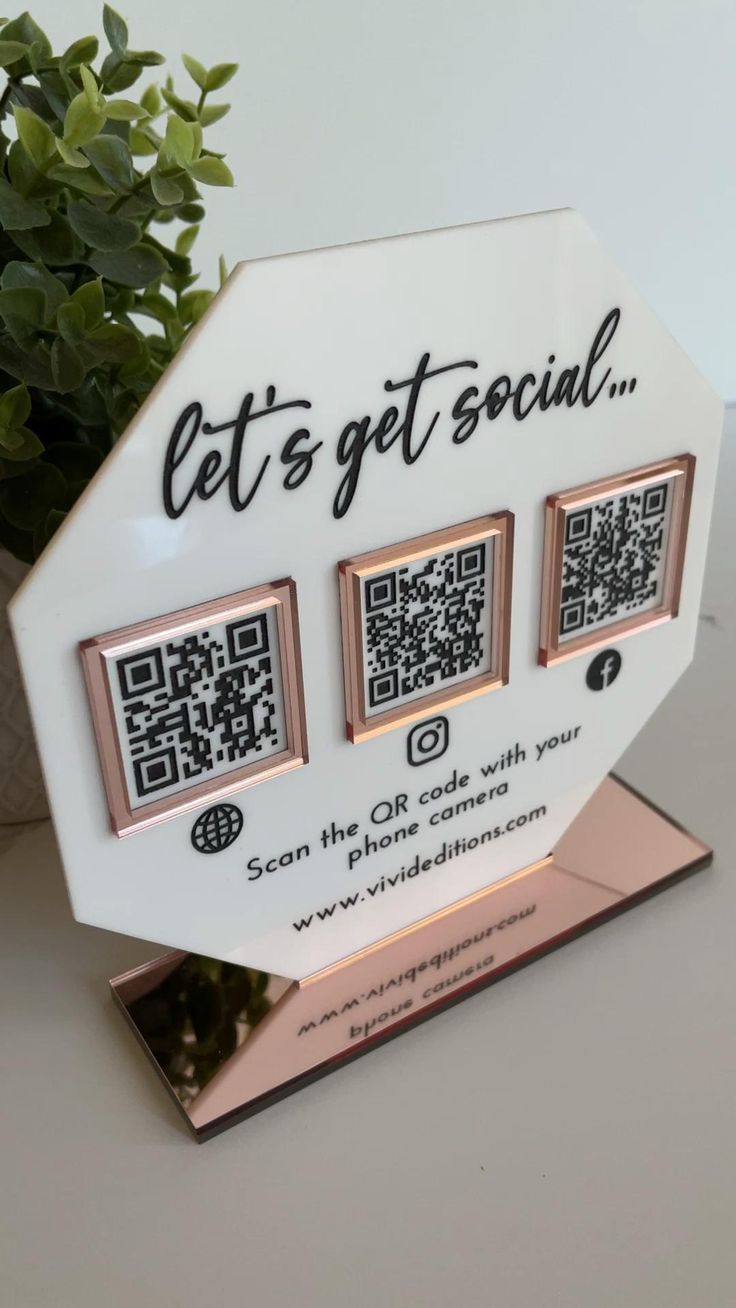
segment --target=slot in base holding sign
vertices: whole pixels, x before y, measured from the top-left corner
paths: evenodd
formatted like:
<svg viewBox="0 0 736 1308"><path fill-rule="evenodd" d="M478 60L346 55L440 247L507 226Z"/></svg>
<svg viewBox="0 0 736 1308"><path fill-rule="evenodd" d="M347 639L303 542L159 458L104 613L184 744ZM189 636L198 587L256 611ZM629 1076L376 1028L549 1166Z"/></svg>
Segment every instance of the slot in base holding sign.
<svg viewBox="0 0 736 1308"><path fill-rule="evenodd" d="M592 928L710 863L713 851L613 775L600 786L549 857L299 982L176 951L110 981L112 993L199 1141L205 1140Z"/></svg>

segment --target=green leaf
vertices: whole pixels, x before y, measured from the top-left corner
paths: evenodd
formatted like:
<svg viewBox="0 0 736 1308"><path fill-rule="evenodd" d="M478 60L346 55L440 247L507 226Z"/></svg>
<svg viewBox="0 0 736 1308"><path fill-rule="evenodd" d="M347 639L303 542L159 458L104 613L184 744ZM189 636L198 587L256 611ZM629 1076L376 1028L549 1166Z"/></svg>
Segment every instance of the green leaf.
<svg viewBox="0 0 736 1308"><path fill-rule="evenodd" d="M110 135L101 135L84 146L84 153L101 176L115 191L123 191L134 185L135 176L130 152L126 144L117 137Z"/></svg>
<svg viewBox="0 0 736 1308"><path fill-rule="evenodd" d="M98 326L103 318L105 310L105 299L101 279L97 278L84 284L75 291L71 298L71 302L81 307L84 315L86 329L91 330Z"/></svg>
<svg viewBox="0 0 736 1308"><path fill-rule="evenodd" d="M26 82L22 98L28 107L32 108L46 121L54 125L49 115L49 109L54 119L62 121L70 95L74 94L73 84L67 84L68 74L62 75L54 68L47 67L38 73L39 94L31 96L28 93L36 90Z"/></svg>
<svg viewBox="0 0 736 1308"><path fill-rule="evenodd" d="M158 203L164 206L175 205L181 202L185 196L182 189L172 178L164 176L155 167L149 175L151 188Z"/></svg>
<svg viewBox="0 0 736 1308"><path fill-rule="evenodd" d="M52 69L39 74L39 82L38 86L24 78L22 91L19 87L18 93L12 97L13 101L30 109L45 121L51 123L51 119L48 112L48 102L40 84L41 77L47 86L56 81L66 99L66 90L63 81ZM12 76L19 77L19 73L13 73Z"/></svg>
<svg viewBox="0 0 736 1308"><path fill-rule="evenodd" d="M105 111L107 118L116 121L132 122L147 117L146 112L140 103L124 99L106 101Z"/></svg>
<svg viewBox="0 0 736 1308"><path fill-rule="evenodd" d="M19 139L11 142L7 156L7 169L13 190L27 198L31 190L37 190L39 183L43 182L43 176L38 170L24 149Z"/></svg>
<svg viewBox="0 0 736 1308"><path fill-rule="evenodd" d="M162 279L162 287L171 290L177 297L181 295L198 280L196 275L188 276L174 273L170 273Z"/></svg>
<svg viewBox="0 0 736 1308"><path fill-rule="evenodd" d="M110 296L106 300L106 306L114 317L120 321L137 307L137 301L136 292L129 288L118 287L110 289Z"/></svg>
<svg viewBox="0 0 736 1308"><path fill-rule="evenodd" d="M44 390L53 389L53 378L48 347L41 342L31 349L19 346L8 336L0 337L0 367L13 378L23 381L28 385Z"/></svg>
<svg viewBox="0 0 736 1308"><path fill-rule="evenodd" d="M25 462L39 457L44 452L44 446L37 436L28 427L20 426L6 432L0 430L0 444L2 457L13 462Z"/></svg>
<svg viewBox="0 0 736 1308"><path fill-rule="evenodd" d="M154 84L150 84L144 91L141 96L141 104L145 111L152 117L157 116L162 108L162 102L160 93L158 87Z"/></svg>
<svg viewBox="0 0 736 1308"><path fill-rule="evenodd" d="M166 62L165 57L161 54L152 50L138 51L128 50L126 58L126 61L137 65L141 68L146 67L158 66Z"/></svg>
<svg viewBox="0 0 736 1308"><path fill-rule="evenodd" d="M238 70L239 65L236 63L223 63L214 66L207 72L206 81L204 89L209 92L219 89L231 80L231 79Z"/></svg>
<svg viewBox="0 0 736 1308"><path fill-rule="evenodd" d="M179 304L179 311L182 322L188 326L198 322L214 298L214 292L203 289L186 292L181 298Z"/></svg>
<svg viewBox="0 0 736 1308"><path fill-rule="evenodd" d="M108 252L127 250L139 240L141 235L139 226L129 219L94 206L86 201L69 201L67 212L67 217L71 227L86 245L97 251Z"/></svg>
<svg viewBox="0 0 736 1308"><path fill-rule="evenodd" d="M116 398L110 410L110 421L112 425L112 430L114 441L126 429L139 406L140 401L136 402L134 396L129 392L124 392Z"/></svg>
<svg viewBox="0 0 736 1308"><path fill-rule="evenodd" d="M6 344L11 341L24 352L33 351L34 343L40 340L37 334L39 329L24 319L7 312L0 330L4 330L6 334L5 338ZM27 380L24 369L10 375L16 375L19 380Z"/></svg>
<svg viewBox="0 0 736 1308"><path fill-rule="evenodd" d="M97 448L75 441L60 441L48 446L46 452L46 460L61 471L67 481L72 483L90 479L98 469L102 461L102 456Z"/></svg>
<svg viewBox="0 0 736 1308"><path fill-rule="evenodd" d="M206 87L208 74L206 69L198 60L184 53L181 58L185 68L200 89L205 91Z"/></svg>
<svg viewBox="0 0 736 1308"><path fill-rule="evenodd" d="M130 131L130 123L108 119L104 133L118 138L127 145Z"/></svg>
<svg viewBox="0 0 736 1308"><path fill-rule="evenodd" d="M56 152L56 139L50 127L33 111L21 105L15 104L13 108L19 139L28 155L39 170L43 169Z"/></svg>
<svg viewBox="0 0 736 1308"><path fill-rule="evenodd" d="M231 105L229 104L211 105L204 105L200 111L199 116L199 121L204 128L212 125L224 117L230 111Z"/></svg>
<svg viewBox="0 0 736 1308"><path fill-rule="evenodd" d="M192 225L181 231L177 237L175 245L175 250L177 254L188 255L190 252L200 230L199 225Z"/></svg>
<svg viewBox="0 0 736 1308"><path fill-rule="evenodd" d="M157 154L160 143L155 137L153 138L148 132L134 127L130 132L129 139L129 147L132 155L137 156L148 156Z"/></svg>
<svg viewBox="0 0 736 1308"><path fill-rule="evenodd" d="M150 374L151 366L150 352L146 342L142 337L137 339L138 350L135 356L123 363L119 370L118 376L121 383L126 384L130 382L134 382L139 378L143 378L145 383L145 374ZM146 389L150 389L150 381Z"/></svg>
<svg viewBox="0 0 736 1308"><path fill-rule="evenodd" d="M0 289L0 316L6 320L13 318L17 318L39 329L43 326L46 314L46 297L41 289L26 287ZM28 414L17 420L23 422ZM1 415L0 422L6 420ZM2 411L0 401L0 416Z"/></svg>
<svg viewBox="0 0 736 1308"><path fill-rule="evenodd" d="M192 124L186 122L176 114L172 114L168 117L162 151L170 159L181 167L186 168L195 157L195 138Z"/></svg>
<svg viewBox="0 0 736 1308"><path fill-rule="evenodd" d="M123 252L94 254L89 261L91 267L108 280L121 285L132 287L145 287L159 280L166 270L166 265L160 253L150 245L138 244Z"/></svg>
<svg viewBox="0 0 736 1308"><path fill-rule="evenodd" d="M67 516L67 511L53 509L47 515L44 521L35 530L33 536L34 559L37 559Z"/></svg>
<svg viewBox="0 0 736 1308"><path fill-rule="evenodd" d="M222 119L229 106L192 103L231 78L236 66L223 64L209 70L191 54L183 61L198 90L192 101L179 98L169 80L163 97L155 85L144 88L137 103L126 90L146 68L164 62L158 52L129 50L127 24L110 6L105 6L104 27L112 50L98 66L96 38L83 36L56 58L47 39L27 14L0 30L0 69L7 60L13 91L5 100L17 103L17 140L7 141L0 129L0 362L0 391L22 381L34 395L33 416L44 415L40 434L18 421L0 421L0 483L27 486L27 472L56 467L41 443L72 432L89 441L95 465L108 450L173 357L182 340L212 299L210 292L190 288L196 282L189 256L203 212L198 184L233 184L228 168L211 149L202 157L202 129ZM14 526L0 505L0 534L12 535L15 552L38 551L91 476L92 469L68 467L60 455L58 497L42 514L32 505L34 523ZM152 223L176 221L167 247L147 232ZM167 103L178 121L165 139L161 122ZM140 314L150 318L151 341L142 333ZM146 154L134 165L131 148Z"/></svg>
<svg viewBox="0 0 736 1308"><path fill-rule="evenodd" d="M161 94L166 104L175 111L182 118L186 121L191 122L197 121L197 111L196 106L192 102L184 100L177 96L169 86L162 88Z"/></svg>
<svg viewBox="0 0 736 1308"><path fill-rule="evenodd" d="M50 220L49 212L39 202L26 198L17 192L5 179L0 177L0 226L6 230L24 230L48 225Z"/></svg>
<svg viewBox="0 0 736 1308"><path fill-rule="evenodd" d="M127 25L119 14L106 3L103 8L103 27L110 46L114 53L121 57L127 52L128 34Z"/></svg>
<svg viewBox="0 0 736 1308"><path fill-rule="evenodd" d="M219 283L221 288L225 283L229 275L224 257L223 255L219 255L218 261Z"/></svg>
<svg viewBox="0 0 736 1308"><path fill-rule="evenodd" d="M85 64L81 64L79 68L79 72L83 88L83 93L87 98L90 108L96 111L101 111L104 107L104 98L101 93L94 73Z"/></svg>
<svg viewBox="0 0 736 1308"><path fill-rule="evenodd" d="M91 107L88 96L85 92L81 92L72 100L67 109L64 121L64 140L68 146L74 147L86 145L98 135L105 123L105 112Z"/></svg>
<svg viewBox="0 0 736 1308"><path fill-rule="evenodd" d="M141 76L142 66L123 61L116 54L111 54L106 57L101 66L100 73L103 85L108 92L119 92L127 89Z"/></svg>
<svg viewBox="0 0 736 1308"><path fill-rule="evenodd" d="M206 156L191 163L188 168L189 174L197 181L205 185L222 186L234 186L234 180L229 168L222 160L213 156Z"/></svg>
<svg viewBox="0 0 736 1308"><path fill-rule="evenodd" d="M54 316L59 306L67 300L68 294L63 282L41 265L16 261L12 261L5 266L0 282L3 289L29 287L43 292L46 300L46 310L47 320Z"/></svg>
<svg viewBox="0 0 736 1308"><path fill-rule="evenodd" d="M70 167L76 169L86 169L90 167L89 162L86 158L80 151L61 140L57 140L57 149L63 161Z"/></svg>
<svg viewBox="0 0 736 1308"><path fill-rule="evenodd" d="M31 409L31 402L29 393L25 385L21 384L5 392L0 398L0 427L8 429L22 426L28 419Z"/></svg>
<svg viewBox="0 0 736 1308"><path fill-rule="evenodd" d="M83 63L87 65L91 64L97 56L99 47L98 39L94 36L88 36L79 39L71 44L61 57L60 66L62 70L69 70L77 68Z"/></svg>
<svg viewBox="0 0 736 1308"><path fill-rule="evenodd" d="M49 511L63 501L66 491L66 482L59 470L45 462L41 462L24 474L0 486L0 508L10 525L21 531L33 531L45 518Z"/></svg>
<svg viewBox="0 0 736 1308"><path fill-rule="evenodd" d="M121 324L111 323L104 323L87 336L86 343L98 359L108 362L125 362L137 357L141 346L140 338L134 330Z"/></svg>
<svg viewBox="0 0 736 1308"><path fill-rule="evenodd" d="M185 201L195 201L201 199L194 180L185 171L177 176L177 183L182 189Z"/></svg>
<svg viewBox="0 0 736 1308"><path fill-rule="evenodd" d="M0 40L0 66L6 67L14 63L28 54L28 46L22 42L3 40Z"/></svg>
<svg viewBox="0 0 736 1308"><path fill-rule="evenodd" d="M109 395L109 382L104 378L89 372L82 386L69 398L61 396L56 397L54 403L60 415L65 415L79 431L82 440L82 432L96 448L105 453L110 449L112 443L110 439L108 409L103 393Z"/></svg>
<svg viewBox="0 0 736 1308"><path fill-rule="evenodd" d="M29 258L38 262L56 267L63 267L78 262L84 253L82 244L70 228L65 218L60 213L53 213L48 226L14 234L14 242Z"/></svg>
<svg viewBox="0 0 736 1308"><path fill-rule="evenodd" d="M269 974L259 970L249 968L248 972L251 982L253 994L255 998L260 998L264 995L269 983Z"/></svg>
<svg viewBox="0 0 736 1308"><path fill-rule="evenodd" d="M179 211L177 216L183 221L189 223L200 223L205 216L205 209L200 203L190 203L183 206Z"/></svg>
<svg viewBox="0 0 736 1308"><path fill-rule="evenodd" d="M146 234L145 241L157 250L163 258L167 265L168 270L172 272L187 275L191 273L191 262L188 257L181 255L159 242L149 233Z"/></svg>
<svg viewBox="0 0 736 1308"><path fill-rule="evenodd" d="M47 535L49 539L56 531L60 527L67 516L67 512L54 509L52 509L47 516L46 525ZM86 482L83 484L86 486Z"/></svg>
<svg viewBox="0 0 736 1308"><path fill-rule="evenodd" d="M41 60L49 57L52 53L51 42L27 11L8 23L3 29L2 36L5 41L11 40L20 42L29 47L34 45L38 48L36 52Z"/></svg>
<svg viewBox="0 0 736 1308"><path fill-rule="evenodd" d="M23 443L23 438L20 432L11 428L0 427L0 450L7 453L9 457L12 457L12 452L20 448Z"/></svg>
<svg viewBox="0 0 736 1308"><path fill-rule="evenodd" d="M110 197L112 193L111 188L100 178L96 174L63 164L56 166L49 170L48 176L61 184L65 185L89 195Z"/></svg>
<svg viewBox="0 0 736 1308"><path fill-rule="evenodd" d="M151 291L142 296L137 307L138 311L164 323L176 316L176 306L160 292Z"/></svg>
<svg viewBox="0 0 736 1308"><path fill-rule="evenodd" d="M57 312L57 329L67 343L74 346L79 345L84 339L86 327L84 308L77 302L71 300L60 306Z"/></svg>
<svg viewBox="0 0 736 1308"><path fill-rule="evenodd" d="M25 563L33 563L35 556L33 546L33 538L32 534L19 531L3 520L0 513L0 544L19 560ZM18 475L15 465L5 465L0 472L0 476Z"/></svg>
<svg viewBox="0 0 736 1308"><path fill-rule="evenodd" d="M77 350L62 337L58 337L53 343L51 350L51 366L56 390L63 394L77 389L84 379L86 371L83 361Z"/></svg>

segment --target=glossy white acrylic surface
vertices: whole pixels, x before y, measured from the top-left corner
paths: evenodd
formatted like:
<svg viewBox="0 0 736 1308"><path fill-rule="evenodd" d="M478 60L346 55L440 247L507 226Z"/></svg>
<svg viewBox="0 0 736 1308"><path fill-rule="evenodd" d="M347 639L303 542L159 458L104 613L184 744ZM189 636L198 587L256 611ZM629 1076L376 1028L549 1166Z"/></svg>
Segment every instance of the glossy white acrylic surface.
<svg viewBox="0 0 736 1308"><path fill-rule="evenodd" d="M562 211L272 259L237 268L198 329L15 598L12 613L75 913L80 920L297 977L303 976L545 855L690 661L693 649L722 417L720 402L574 212ZM287 576L297 584L310 762L230 798L245 815L241 836L221 853L203 856L190 841L197 809L121 839L112 834L77 644L88 637ZM442 710L436 751L410 766L412 727L400 726L353 745L346 737L337 563L368 551L506 509L515 515L510 684ZM697 458L679 617L612 642L623 659L618 677L597 694L586 686L589 652L544 668L538 661L545 497L686 453ZM213 427L233 422L248 391L254 413L269 407L272 412L247 424L238 490L243 499L264 470L248 508L234 512L225 485L172 519L164 511L161 473L173 427L187 405L198 400ZM404 462L400 440L379 454L375 438L365 452L348 511L335 518L332 505L350 465L337 462L338 438L351 419L372 432L389 404L406 407L407 387L386 391L384 383L411 379L426 353L428 376L418 389L411 458L432 429L416 461ZM462 417L503 376L528 404L548 367L551 395L563 369L579 365L576 403L536 404L518 421L509 399L490 421L484 411L472 433ZM226 467L234 440L231 428L196 437L172 476L175 508L179 508L207 451L219 449ZM613 309L621 311L600 359L590 367L584 404L579 383L596 335ZM304 469L287 458L318 444L308 477L288 490L283 478ZM311 434L285 450L285 441L300 427ZM308 399L310 406L275 411L279 403Z"/></svg>

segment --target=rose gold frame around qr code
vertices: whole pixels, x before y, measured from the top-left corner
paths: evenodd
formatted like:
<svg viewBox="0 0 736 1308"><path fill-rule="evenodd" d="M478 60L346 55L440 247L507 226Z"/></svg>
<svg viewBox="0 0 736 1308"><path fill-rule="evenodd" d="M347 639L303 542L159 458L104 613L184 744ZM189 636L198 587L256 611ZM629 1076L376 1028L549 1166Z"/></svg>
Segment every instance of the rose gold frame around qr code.
<svg viewBox="0 0 736 1308"><path fill-rule="evenodd" d="M307 762L308 757L296 590L293 580L285 579L145 621L82 641L79 646L89 698L113 832L122 837L284 773ZM206 626L237 619L271 607L276 607L278 646L283 690L287 743L286 750L201 782L168 797L132 808L128 791L108 675L114 658L180 636L192 633Z"/></svg>
<svg viewBox="0 0 736 1308"><path fill-rule="evenodd" d="M341 562L338 566L341 605L347 736L356 743L500 687L508 683L509 665L514 514L505 511L418 537ZM361 584L365 577L408 563L437 551L459 548L486 539L493 540L494 556L491 625L491 668L478 676L369 717L366 710L364 684Z"/></svg>
<svg viewBox="0 0 736 1308"><path fill-rule="evenodd" d="M547 498L539 661L545 667L603 646L641 630L675 618L678 614L695 465L695 456L686 454L550 496ZM633 613L623 619L561 642L559 632L566 519L569 511L588 507L599 500L646 487L665 480L672 480L673 492L663 587L662 601L656 608Z"/></svg>

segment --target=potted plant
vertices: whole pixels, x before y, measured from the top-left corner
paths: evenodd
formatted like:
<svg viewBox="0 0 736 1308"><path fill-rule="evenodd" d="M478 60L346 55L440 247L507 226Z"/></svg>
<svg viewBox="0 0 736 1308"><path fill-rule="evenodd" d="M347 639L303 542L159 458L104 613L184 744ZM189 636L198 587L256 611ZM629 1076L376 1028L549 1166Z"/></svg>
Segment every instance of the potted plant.
<svg viewBox="0 0 736 1308"><path fill-rule="evenodd" d="M165 62L158 52L130 50L126 23L106 4L102 18L108 49L100 59L96 36L81 37L58 55L29 13L0 24L0 65L8 79L0 101L0 590L0 822L44 816L45 797L5 612L7 601L31 563L38 557L215 294L197 286L190 255L204 212L199 185L231 186L234 180L222 156L204 146L204 133L230 109L210 98L230 81L238 65L224 62L208 69L187 54L182 59L195 88L191 100L178 96L169 77L161 87L150 83L135 100L127 93L147 69Z"/></svg>

